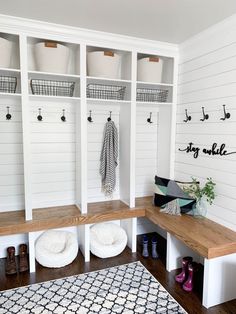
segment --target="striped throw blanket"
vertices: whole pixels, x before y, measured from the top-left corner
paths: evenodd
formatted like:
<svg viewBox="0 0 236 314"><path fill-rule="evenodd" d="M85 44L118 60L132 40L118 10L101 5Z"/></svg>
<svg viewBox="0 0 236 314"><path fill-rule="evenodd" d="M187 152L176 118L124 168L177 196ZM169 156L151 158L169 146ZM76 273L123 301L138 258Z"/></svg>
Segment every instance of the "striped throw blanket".
<svg viewBox="0 0 236 314"><path fill-rule="evenodd" d="M102 182L102 190L105 194L107 196L112 196L112 194L115 188L116 182L116 168L118 164L117 162L118 156L118 132L116 127L113 121L108 121L105 126L104 131L104 136L101 154L100 157L100 171Z"/></svg>

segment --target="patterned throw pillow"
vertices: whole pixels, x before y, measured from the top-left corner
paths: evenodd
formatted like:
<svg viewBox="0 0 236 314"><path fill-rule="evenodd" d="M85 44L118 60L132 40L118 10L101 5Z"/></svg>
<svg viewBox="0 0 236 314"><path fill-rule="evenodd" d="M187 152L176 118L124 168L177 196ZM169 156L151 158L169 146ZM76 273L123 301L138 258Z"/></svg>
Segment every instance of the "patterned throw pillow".
<svg viewBox="0 0 236 314"><path fill-rule="evenodd" d="M192 210L195 205L196 201L192 196L185 192L192 183L193 182L181 182L155 176L154 202L154 205L160 207L165 207L166 204L173 201L174 200L176 200L177 207L180 207L181 211L181 213L186 213Z"/></svg>

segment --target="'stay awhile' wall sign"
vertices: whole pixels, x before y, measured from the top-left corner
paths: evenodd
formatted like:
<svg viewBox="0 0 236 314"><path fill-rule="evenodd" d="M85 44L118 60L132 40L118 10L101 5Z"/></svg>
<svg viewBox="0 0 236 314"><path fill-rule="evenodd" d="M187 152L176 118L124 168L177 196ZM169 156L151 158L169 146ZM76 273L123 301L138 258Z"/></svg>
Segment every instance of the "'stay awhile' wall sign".
<svg viewBox="0 0 236 314"><path fill-rule="evenodd" d="M218 145L217 143L213 143L211 147L207 148L200 149L200 147L194 145L194 143L190 142L187 146L186 148L182 149L179 148L179 152L180 151L188 153L192 153L194 158L198 158L200 152L201 152L206 155L210 155L215 156L213 155L225 156L233 154L236 154L236 150L235 152L229 152L225 149L226 145L225 143Z"/></svg>

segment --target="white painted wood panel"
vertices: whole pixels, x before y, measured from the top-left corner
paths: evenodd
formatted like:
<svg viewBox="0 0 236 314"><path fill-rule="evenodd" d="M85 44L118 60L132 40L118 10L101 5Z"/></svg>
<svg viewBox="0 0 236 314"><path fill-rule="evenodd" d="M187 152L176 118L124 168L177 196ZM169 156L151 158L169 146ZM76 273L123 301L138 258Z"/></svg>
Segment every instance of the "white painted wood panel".
<svg viewBox="0 0 236 314"><path fill-rule="evenodd" d="M223 25L216 30L210 30L202 35L185 43L180 47L181 57L181 63L179 66L179 76L176 137L176 145L175 178L181 180L190 180L192 176L197 178L204 183L207 177L212 177L216 184L216 197L212 206L208 206L208 217L213 220L230 228L236 231L236 154L225 156L210 156L202 153L202 148L210 148L213 143L222 144L226 144L225 149L229 152L236 152L236 91L236 35L235 31L236 23L232 21ZM178 148L185 148L190 141L201 149L198 158L193 158L192 153L180 152ZM231 116L229 120L223 121L219 119L223 116L223 104L226 104L226 111L230 112ZM209 119L203 122L199 121L202 117L202 106L209 115ZM192 118L188 123L184 123L185 115L185 109L187 109Z"/></svg>
<svg viewBox="0 0 236 314"><path fill-rule="evenodd" d="M24 209L24 182L23 157L22 132L21 109L21 103L17 100L7 103L2 99L0 103L0 212L7 211ZM6 120L6 114L7 112L6 107L7 105L11 106L9 110L12 116L11 120Z"/></svg>
<svg viewBox="0 0 236 314"><path fill-rule="evenodd" d="M75 187L76 183L75 176L76 165L75 142L75 104L61 103L60 104L52 103L47 104L38 102L31 105L31 139L32 161L32 183L33 207L37 208L48 206L75 204ZM43 121L39 122L37 118L38 113L36 105L42 109L41 113L43 117ZM62 114L62 108L65 108L66 122L62 122L60 118Z"/></svg>
<svg viewBox="0 0 236 314"><path fill-rule="evenodd" d="M137 110L136 125L136 164L135 193L136 197L148 196L153 194L154 178L158 171L157 166L157 160L158 138L158 112L153 112L151 108L146 108L142 107L142 110ZM147 118L149 118L151 111L152 113L152 123L147 123Z"/></svg>
<svg viewBox="0 0 236 314"><path fill-rule="evenodd" d="M119 188L120 163L118 157L118 165L116 169L116 188L113 194L112 198L105 196L101 189L101 178L99 170L100 168L100 157L102 146L103 140L103 136L105 124L109 115L109 107L105 110L94 105L89 104L88 109L92 111L92 116L93 122L87 122L87 136L88 158L87 165L88 169L87 173L88 179L88 202L103 201L113 199L120 199ZM118 137L119 135L119 111L117 108L114 112L111 108L112 112L112 119L115 123L118 130Z"/></svg>

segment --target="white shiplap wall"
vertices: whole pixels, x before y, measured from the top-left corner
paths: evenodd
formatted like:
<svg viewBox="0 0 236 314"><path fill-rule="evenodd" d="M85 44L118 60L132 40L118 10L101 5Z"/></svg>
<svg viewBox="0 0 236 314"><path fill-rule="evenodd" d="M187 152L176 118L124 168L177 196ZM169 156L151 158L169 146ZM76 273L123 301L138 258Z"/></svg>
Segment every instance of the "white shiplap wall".
<svg viewBox="0 0 236 314"><path fill-rule="evenodd" d="M117 128L119 137L119 108L105 108L99 109L95 106L89 104L89 108L92 112L92 116L93 122L87 124L88 128L88 184L88 202L93 202L119 199L119 158L118 161L118 165L116 169L116 187L112 197L106 197L101 189L101 178L99 170L100 168L100 156L102 147L103 139L104 128L108 118L110 109L112 112L112 118Z"/></svg>
<svg viewBox="0 0 236 314"><path fill-rule="evenodd" d="M135 189L136 193L136 197L141 197L146 196L153 195L154 178L157 173L157 164L158 130L158 112L153 111L153 107L149 110L137 110L136 127L136 184ZM152 123L147 123L147 117L148 119L151 111L152 113Z"/></svg>
<svg viewBox="0 0 236 314"><path fill-rule="evenodd" d="M158 143L158 127L159 117L158 108L144 106L140 108L137 108L136 125L136 162L135 191L136 197L150 196L153 195L154 182L154 178L158 171L157 167ZM157 226L151 223L148 219L144 218L138 218L137 223L137 233L140 234L157 231ZM148 123L146 119L150 117L150 112L152 112L152 123Z"/></svg>
<svg viewBox="0 0 236 314"><path fill-rule="evenodd" d="M22 125L21 104L20 100L9 100L7 97L1 100L0 107L0 211L7 211L24 209L24 183L23 156L22 133ZM6 120L7 106L10 106L10 112L12 116L12 120Z"/></svg>
<svg viewBox="0 0 236 314"><path fill-rule="evenodd" d="M76 104L70 103L61 103L49 102L45 103L35 102L31 104L31 140L32 160L33 174L32 178L33 190L33 207L36 208L51 206L73 204L75 203L75 169L76 165L75 160L76 155L75 152L76 139L75 130L75 124ZM39 122L37 119L38 112L38 108L42 108L43 121ZM66 122L61 122L62 110L65 109Z"/></svg>
<svg viewBox="0 0 236 314"><path fill-rule="evenodd" d="M225 143L227 151L236 151L236 17L235 17L216 25L208 30L186 42L181 46L180 55L178 97L177 116L176 145L175 178L181 180L189 180L191 176L198 177L203 183L207 177L212 177L216 184L216 190L217 196L212 206L208 206L208 218L209 218L236 231L236 155L222 156L211 156L200 154L198 158L194 159L191 153L179 152L178 148L185 148L187 143L192 142L201 149L204 147L210 147L215 142L219 144ZM223 116L223 104L226 104L226 110L230 112L231 116L229 120L223 121L219 119ZM203 122L199 121L202 117L202 107L205 107L205 112L209 115L209 119ZM192 116L192 120L186 123L182 122L185 117L185 109L188 109L188 114Z"/></svg>

